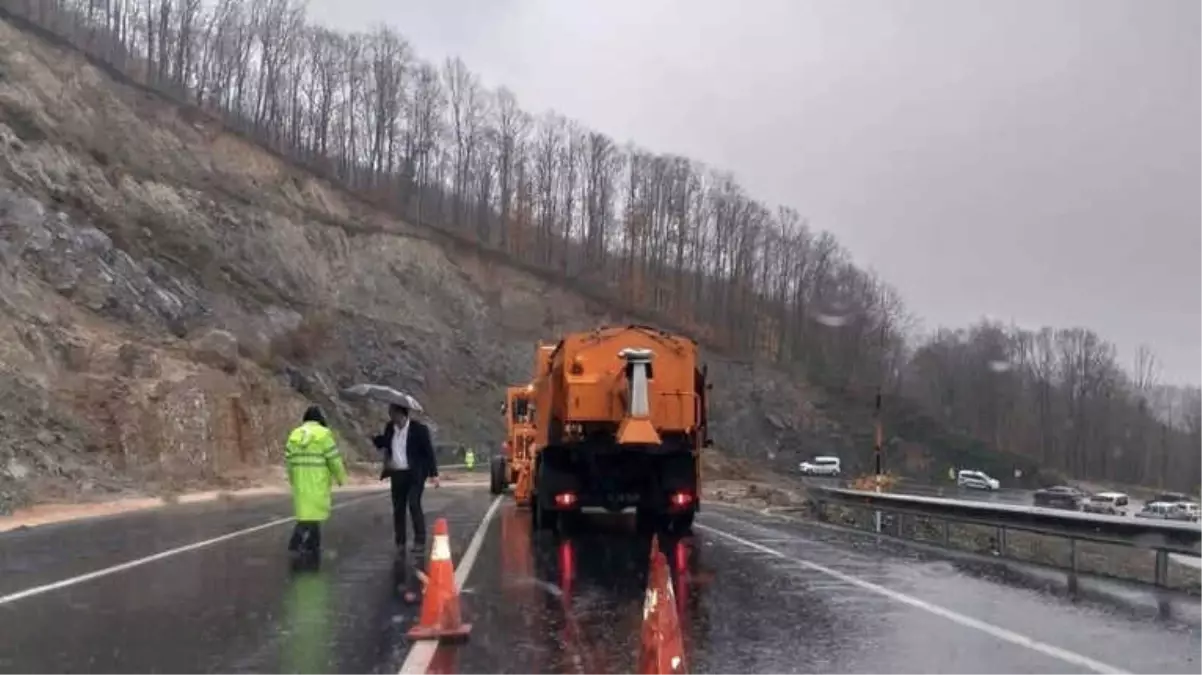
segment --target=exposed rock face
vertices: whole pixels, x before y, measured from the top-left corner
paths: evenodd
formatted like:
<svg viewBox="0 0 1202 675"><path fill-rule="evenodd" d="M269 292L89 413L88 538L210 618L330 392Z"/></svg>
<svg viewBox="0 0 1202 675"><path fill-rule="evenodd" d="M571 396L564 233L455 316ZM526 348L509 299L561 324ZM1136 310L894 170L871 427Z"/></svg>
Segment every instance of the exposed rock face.
<svg viewBox="0 0 1202 675"><path fill-rule="evenodd" d="M445 250L437 235L373 211L334 187L289 166L206 119L108 79L77 56L49 46L0 21L0 279L0 507L24 499L74 496L84 485L97 491L215 480L230 468L278 463L283 436L309 401L326 406L350 453L370 454L365 440L383 412L339 402L336 391L357 381L377 381L410 390L420 397L439 427L439 441L495 445L502 434L497 405L503 385L528 380L535 339L622 320L539 278L467 252ZM728 450L790 464L806 443L838 441L813 409L806 388L780 374L710 357L715 437Z"/></svg>
<svg viewBox="0 0 1202 675"><path fill-rule="evenodd" d="M239 344L237 338L227 330L210 329L193 342L193 350L195 358L201 362L231 374L237 372L239 357Z"/></svg>

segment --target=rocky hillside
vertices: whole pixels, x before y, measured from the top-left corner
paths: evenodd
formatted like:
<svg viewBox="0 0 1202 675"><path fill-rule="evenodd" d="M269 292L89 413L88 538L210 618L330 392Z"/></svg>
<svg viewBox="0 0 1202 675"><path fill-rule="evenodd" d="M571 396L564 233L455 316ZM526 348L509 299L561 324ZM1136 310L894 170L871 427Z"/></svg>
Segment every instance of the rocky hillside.
<svg viewBox="0 0 1202 675"><path fill-rule="evenodd" d="M281 439L309 399L327 406L353 452L366 453L365 435L381 413L337 401L337 389L361 380L388 382L417 392L432 414L440 441L493 445L500 439L499 399L502 386L528 378L536 338L623 319L569 291L377 211L227 131L208 116L178 107L143 89L117 82L74 52L0 22L0 420L0 508L32 500L80 498L125 490L155 491L231 480L279 460ZM814 394L785 375L710 355L716 440L730 452L792 464L799 454L847 445L850 436L813 407Z"/></svg>

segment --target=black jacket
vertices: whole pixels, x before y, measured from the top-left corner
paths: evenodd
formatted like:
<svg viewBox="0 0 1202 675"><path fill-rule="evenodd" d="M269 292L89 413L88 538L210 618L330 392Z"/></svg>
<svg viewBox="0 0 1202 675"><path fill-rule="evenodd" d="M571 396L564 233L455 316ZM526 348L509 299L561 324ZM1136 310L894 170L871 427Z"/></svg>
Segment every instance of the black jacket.
<svg viewBox="0 0 1202 675"><path fill-rule="evenodd" d="M409 428L406 449L409 469L418 473L422 478L438 477L438 469L429 428L416 420L410 419L408 423ZM384 463L380 476L381 481L391 475L392 471L388 466L395 426L391 421L385 427L383 433L373 438L373 443L378 450Z"/></svg>

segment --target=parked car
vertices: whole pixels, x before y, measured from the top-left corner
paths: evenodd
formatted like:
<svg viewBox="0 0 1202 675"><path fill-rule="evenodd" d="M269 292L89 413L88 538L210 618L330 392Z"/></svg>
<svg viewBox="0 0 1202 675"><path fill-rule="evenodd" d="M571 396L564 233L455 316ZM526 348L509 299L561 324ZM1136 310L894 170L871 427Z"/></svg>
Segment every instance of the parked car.
<svg viewBox="0 0 1202 675"><path fill-rule="evenodd" d="M799 468L803 475L828 476L839 476L841 472L841 465L839 457L829 456L818 456L809 461L804 461L800 463Z"/></svg>
<svg viewBox="0 0 1202 675"><path fill-rule="evenodd" d="M1103 492L1092 495L1083 505L1083 511L1093 513L1125 516L1129 505L1129 496L1123 493L1113 492Z"/></svg>
<svg viewBox="0 0 1202 675"><path fill-rule="evenodd" d="M1034 504L1038 506L1071 510L1080 510L1089 496L1079 489L1069 486L1061 485L1038 490L1033 494Z"/></svg>
<svg viewBox="0 0 1202 675"><path fill-rule="evenodd" d="M1191 498L1185 494L1177 492L1165 492L1157 495L1148 501L1151 503L1171 503L1192 502Z"/></svg>
<svg viewBox="0 0 1202 675"><path fill-rule="evenodd" d="M965 488L991 490L996 490L1000 488L1000 481L989 476L982 471L972 470L960 470L957 475L957 486Z"/></svg>

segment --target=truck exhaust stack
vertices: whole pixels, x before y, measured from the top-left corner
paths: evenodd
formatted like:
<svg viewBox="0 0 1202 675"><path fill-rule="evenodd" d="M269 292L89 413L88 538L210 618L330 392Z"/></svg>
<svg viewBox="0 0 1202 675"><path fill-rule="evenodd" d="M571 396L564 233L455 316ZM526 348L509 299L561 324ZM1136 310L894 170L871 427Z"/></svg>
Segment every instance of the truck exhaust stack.
<svg viewBox="0 0 1202 675"><path fill-rule="evenodd" d="M628 393L628 406L627 414L622 420L618 429L617 440L620 445L657 445L661 443L661 439L650 418L650 399L648 370L654 353L649 349L624 348L618 355L625 359L627 365Z"/></svg>

